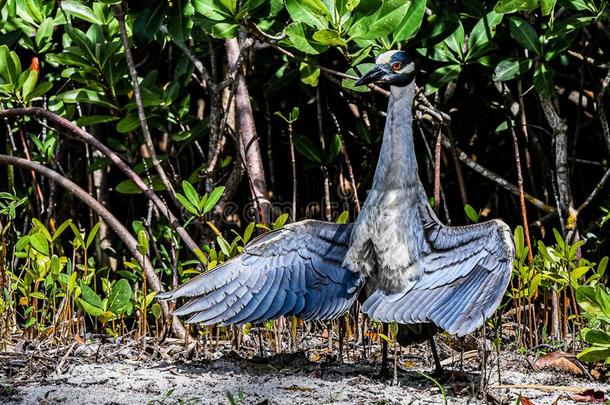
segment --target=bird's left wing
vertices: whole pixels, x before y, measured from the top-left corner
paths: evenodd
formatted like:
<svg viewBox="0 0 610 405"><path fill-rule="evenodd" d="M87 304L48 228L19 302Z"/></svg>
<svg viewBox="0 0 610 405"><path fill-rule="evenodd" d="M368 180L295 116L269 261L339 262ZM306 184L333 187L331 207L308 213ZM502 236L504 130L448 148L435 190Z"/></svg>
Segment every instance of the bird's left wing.
<svg viewBox="0 0 610 405"><path fill-rule="evenodd" d="M502 298L509 282L514 258L514 246L510 230L507 225L497 219L479 224L457 227L442 226L427 204L421 208L420 216L428 245L416 264L423 269L420 279L403 291L392 293L379 289L372 293L363 305L362 310L374 318L384 322L394 321L404 324L411 324L431 322L450 333L462 336L473 331L494 313Z"/></svg>
<svg viewBox="0 0 610 405"><path fill-rule="evenodd" d="M332 319L342 314L351 306L363 282L362 275L341 266L348 247L352 226L309 220L290 224L281 229L263 234L245 247L243 253L209 272L198 276L171 292L157 295L160 299L191 298L189 302L174 312L177 316L191 314L190 323L217 324L236 324L253 323L277 318L284 315L295 315L302 319Z"/></svg>

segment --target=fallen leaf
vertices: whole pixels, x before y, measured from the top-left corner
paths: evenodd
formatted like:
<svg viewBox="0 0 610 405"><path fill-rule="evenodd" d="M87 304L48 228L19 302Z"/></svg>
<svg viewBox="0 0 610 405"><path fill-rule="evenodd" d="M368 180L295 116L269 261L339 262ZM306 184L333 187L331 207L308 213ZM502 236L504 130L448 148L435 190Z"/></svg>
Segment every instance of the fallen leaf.
<svg viewBox="0 0 610 405"><path fill-rule="evenodd" d="M555 369L555 370L568 372L575 375L583 375L583 368L578 359L573 355L563 352L552 352L537 359L534 364L534 368L539 369Z"/></svg>
<svg viewBox="0 0 610 405"><path fill-rule="evenodd" d="M571 394L569 395L570 399L576 402L595 403L605 403L606 398L604 392L600 390L590 389L577 393Z"/></svg>
<svg viewBox="0 0 610 405"><path fill-rule="evenodd" d="M526 397L520 395L519 398L520 404L523 405L536 405L533 402Z"/></svg>

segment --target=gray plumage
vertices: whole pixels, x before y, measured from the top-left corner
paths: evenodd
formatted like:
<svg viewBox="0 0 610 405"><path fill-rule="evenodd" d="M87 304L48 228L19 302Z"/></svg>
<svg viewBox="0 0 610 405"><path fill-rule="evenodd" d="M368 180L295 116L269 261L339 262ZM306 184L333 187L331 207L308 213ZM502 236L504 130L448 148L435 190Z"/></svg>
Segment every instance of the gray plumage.
<svg viewBox="0 0 610 405"><path fill-rule="evenodd" d="M412 128L412 105L415 92L413 64L403 52L393 51L380 55L375 68L360 79L360 83L383 82L392 84L382 146L371 190L354 225L340 225L316 221L301 221L263 235L248 245L242 254L208 273L199 276L172 292L158 295L161 299L192 298L189 302L173 313L177 315L193 314L188 322L239 324L273 319L283 315L294 315L303 319L332 319L347 311L363 286L366 298L361 310L376 320L409 325L431 323L453 334L462 336L475 330L496 310L509 282L514 254L511 232L507 225L498 220L461 227L445 227L432 211L418 175Z"/></svg>
<svg viewBox="0 0 610 405"><path fill-rule="evenodd" d="M202 323L208 325L219 323L223 325L253 323L285 316L294 315L302 319L334 319L349 309L364 281L363 274L345 269L342 265L349 243L352 225L342 225L318 221L308 220L287 225L281 229L263 234L247 245L242 254L207 273L200 275L172 292L158 295L160 299L191 298L189 302L173 313L178 316L192 314L189 323Z"/></svg>

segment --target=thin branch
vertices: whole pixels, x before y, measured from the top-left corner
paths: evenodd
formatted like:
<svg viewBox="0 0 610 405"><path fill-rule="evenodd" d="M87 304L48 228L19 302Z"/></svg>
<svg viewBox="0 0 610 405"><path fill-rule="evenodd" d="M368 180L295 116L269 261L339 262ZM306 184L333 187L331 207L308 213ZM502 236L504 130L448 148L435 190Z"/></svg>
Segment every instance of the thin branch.
<svg viewBox="0 0 610 405"><path fill-rule="evenodd" d="M522 220L526 244L528 248L528 262L532 264L533 258L533 252L530 235L527 216L527 208L525 203L524 190L524 185L519 147L517 135L514 127L512 118L510 114L510 105L511 99L508 87L503 82L501 89L501 93L504 99L505 107L508 116L508 120L507 120L513 143L513 148L517 177L518 193ZM532 336L530 332L530 345L533 344L531 341Z"/></svg>
<svg viewBox="0 0 610 405"><path fill-rule="evenodd" d="M436 140L435 144L434 165L434 210L437 215L439 210L440 202L441 175L441 151L442 145L441 128L439 124L436 129Z"/></svg>
<svg viewBox="0 0 610 405"><path fill-rule="evenodd" d="M292 121L293 117L290 115L288 123L288 134L289 140L290 160L291 164L292 184L292 221L295 222L297 221L297 183L296 162L295 151L293 139L293 132Z"/></svg>
<svg viewBox="0 0 610 405"><path fill-rule="evenodd" d="M610 153L610 126L607 117L603 102L604 95L607 89L610 84L610 68L609 68L606 75L603 80L601 88L599 92L596 97L596 106L601 125L604 138L606 142L609 153Z"/></svg>
<svg viewBox="0 0 610 405"><path fill-rule="evenodd" d="M0 154L0 164L15 166L34 171L57 183L82 201L100 217L102 218L124 243L134 258L138 261L144 272L147 282L152 289L157 292L163 292L163 287L147 255L140 253L138 249L138 242L118 219L100 203L88 193L73 182L54 171L38 163L30 161L26 159ZM179 337L184 338L185 334L184 328L178 319L174 317L173 325L174 331ZM166 302L160 302L165 319L170 319L169 310Z"/></svg>
<svg viewBox="0 0 610 405"><path fill-rule="evenodd" d="M605 173L602 178L595 187L587 198L577 209L577 213L579 213L585 208L589 205L596 196L604 187L607 182L610 178L610 167Z"/></svg>
<svg viewBox="0 0 610 405"><path fill-rule="evenodd" d="M333 110L329 108L328 103L327 104L327 109L329 112L334 124L341 142L341 151L346 167L347 167L350 185L354 194L354 202L356 214L357 215L361 212L361 207L358 195L357 186L354 174L352 165L349 156L346 143L340 126L337 118Z"/></svg>
<svg viewBox="0 0 610 405"><path fill-rule="evenodd" d="M500 186L516 195L519 195L518 187L511 183L494 172L484 167L467 156L463 151L456 147L455 150L457 158L470 168L484 177L496 183ZM524 195L525 200L540 209L546 212L555 212L554 208L535 197L525 192ZM447 137L443 136L442 140L443 146L448 149L452 148L451 142Z"/></svg>
<svg viewBox="0 0 610 405"><path fill-rule="evenodd" d="M565 119L561 118L558 113L550 98L545 96L540 95L540 103L546 119L553 132L555 148L555 165L557 186L557 190L560 213L565 222L565 226L568 231L574 230L576 226L577 213L574 209L571 190L569 182L569 173L567 160L568 154L567 132L568 128Z"/></svg>
<svg viewBox="0 0 610 405"><path fill-rule="evenodd" d="M30 116L42 118L53 124L55 128L60 129L77 136L93 147L98 150L113 162L146 196L159 210L167 219L171 225L189 248L203 264L207 261L201 250L166 205L142 179L114 152L92 135L77 126L64 118L40 107L30 107L28 108L18 108L6 110L0 110L0 119L6 119L23 116Z"/></svg>
<svg viewBox="0 0 610 405"><path fill-rule="evenodd" d="M157 157L152 138L149 129L141 95L138 76L130 46L125 22L125 14L121 4L113 5L113 12L119 24L120 34L123 44L127 63L134 92L134 96L137 108L138 117L144 138L146 146L151 157L152 163L162 182L166 188L172 200L177 207L180 207L175 196L175 192L168 178Z"/></svg>

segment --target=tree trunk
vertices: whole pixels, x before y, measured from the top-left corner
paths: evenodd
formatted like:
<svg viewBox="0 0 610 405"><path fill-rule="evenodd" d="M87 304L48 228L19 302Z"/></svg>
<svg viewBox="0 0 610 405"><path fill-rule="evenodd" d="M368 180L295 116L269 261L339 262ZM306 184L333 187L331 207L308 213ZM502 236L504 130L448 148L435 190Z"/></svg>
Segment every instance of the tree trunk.
<svg viewBox="0 0 610 405"><path fill-rule="evenodd" d="M248 176L250 180L252 196L257 209L258 218L260 222L268 223L270 219L269 216L270 211L267 188L259 143L252 111L245 75L245 70L239 62L243 41L234 38L225 41L226 52L230 71L234 73L235 87L235 97L239 144L243 151L242 155Z"/></svg>

